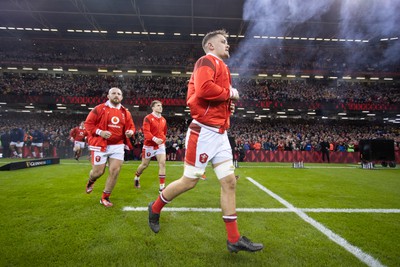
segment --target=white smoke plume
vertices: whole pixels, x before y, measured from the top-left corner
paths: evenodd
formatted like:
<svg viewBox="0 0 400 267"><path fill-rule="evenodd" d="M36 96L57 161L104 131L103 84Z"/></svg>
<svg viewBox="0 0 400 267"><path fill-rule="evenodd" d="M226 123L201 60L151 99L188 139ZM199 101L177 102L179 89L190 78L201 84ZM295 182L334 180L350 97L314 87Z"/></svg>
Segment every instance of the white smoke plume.
<svg viewBox="0 0 400 267"><path fill-rule="evenodd" d="M369 42L360 43L346 42L342 45L354 46L344 56L347 63L355 64L359 59L365 63L370 59L375 66L382 66L386 64L399 67L400 55L400 40L394 39L400 36L400 0L311 0L307 1L301 0L246 0L243 7L243 18L247 24L244 41L243 39L229 61L231 65L250 66L254 60L263 56L263 51L268 51L268 47L280 45L278 40L262 39L255 39L254 36L285 36L334 38L368 40ZM299 57L304 56L307 61L307 50L319 45L318 41L304 41L308 44L303 53L299 54ZM368 47L379 46L380 55L376 55L376 48L374 55L369 55ZM390 38L386 43L382 43L381 38ZM354 49L355 45L362 46L362 49ZM256 43L258 49L253 49Z"/></svg>

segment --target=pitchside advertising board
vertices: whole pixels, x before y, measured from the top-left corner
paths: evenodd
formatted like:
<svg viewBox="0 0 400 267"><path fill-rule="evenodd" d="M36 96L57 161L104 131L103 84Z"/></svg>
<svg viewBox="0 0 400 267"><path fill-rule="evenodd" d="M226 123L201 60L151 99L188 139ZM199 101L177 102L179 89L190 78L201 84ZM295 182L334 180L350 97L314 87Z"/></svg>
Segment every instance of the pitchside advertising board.
<svg viewBox="0 0 400 267"><path fill-rule="evenodd" d="M0 171L6 171L22 169L35 167L51 165L60 163L60 158L46 158L42 159L39 159L23 161L9 163L0 167Z"/></svg>

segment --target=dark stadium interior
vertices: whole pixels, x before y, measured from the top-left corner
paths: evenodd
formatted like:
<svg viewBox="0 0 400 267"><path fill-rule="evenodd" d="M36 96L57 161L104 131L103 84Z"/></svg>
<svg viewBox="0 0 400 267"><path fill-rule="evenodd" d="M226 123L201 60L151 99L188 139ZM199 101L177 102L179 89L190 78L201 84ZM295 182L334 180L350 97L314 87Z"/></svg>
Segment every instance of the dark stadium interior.
<svg viewBox="0 0 400 267"><path fill-rule="evenodd" d="M24 27L58 29L57 33L40 31L41 37L78 38L93 38L95 34L90 36L84 35L79 33L67 32L68 29L93 30L106 30L107 34L100 35L103 39L116 39L156 41L170 40L179 41L198 41L191 34L207 33L210 29L225 28L230 34L239 35L246 35L249 25L254 21L259 21L269 26L275 18L271 13L269 17L259 17L255 16L248 19L243 19L243 9L245 3L257 9L257 1L231 0L162 0L126 0L110 1L88 0L55 0L51 1L41 0L36 1L22 0L3 0L0 4L0 26L15 27ZM319 15L305 21L297 20L293 17L281 17L279 22L291 29L284 34L289 36L295 34L301 37L309 35L312 29L314 35L324 38L331 38L338 37L338 29L341 20L340 16L342 0L333 0L329 6L320 6ZM366 34L362 37L371 40L382 37L393 37L399 33L397 28L393 28L389 33L382 32L377 37L373 34ZM35 31L29 32L21 32L1 31L1 36L10 36L21 37L29 35L37 37L39 32ZM164 35L153 34L131 35L125 36L117 33L117 31L145 32L164 33ZM372 27L366 22L351 21L361 32L364 27ZM266 27L264 31L257 32L260 35L270 35L272 30ZM173 33L181 33L181 36L174 36Z"/></svg>
<svg viewBox="0 0 400 267"><path fill-rule="evenodd" d="M232 33L240 34L244 27L241 17L243 0L235 0L214 1L210 0L198 1L177 0L163 1L154 0L138 1L81 1L57 0L55 1L2 1L0 10L1 24L18 27L34 25L41 28L54 28L59 29L57 35L63 38L79 38L83 35L67 33L66 29L88 29L107 30L109 34L104 38L118 38L116 31L164 32L168 36L175 32L179 32L183 35L175 39L179 41L186 38L188 34L196 32L202 33L207 32L211 28L225 27ZM160 35L139 36L135 39L155 40ZM164 40L165 36L159 39Z"/></svg>
<svg viewBox="0 0 400 267"><path fill-rule="evenodd" d="M243 93L244 98L236 115L250 117L258 115L274 118L285 116L292 118L320 119L325 118L340 119L346 116L351 120L363 119L367 121L396 121L399 117L399 81L400 77L399 42L399 15L386 14L389 24L371 15L376 21L359 19L356 13L346 22L342 1L321 1L313 5L314 15L304 19L293 14L279 17L275 14L281 7L276 3L277 8L263 14L259 5L266 1L222 0L149 0L143 1L127 0L111 1L89 0L55 0L51 1L5 0L0 2L0 39L3 45L0 51L0 71L4 81L26 78L39 79L44 75L50 75L54 80L47 83L54 84L68 76L84 75L83 80L90 79L91 75L110 76L112 81L123 80L122 85L129 88L132 77L167 77L180 80L178 90L182 90L181 82L189 78L195 59L203 53L199 45L204 34L213 29L224 28L229 32L232 58L229 63L236 85L246 87L255 82L257 89L265 85L269 89L267 98L256 97L259 91ZM57 103L45 97L40 99L21 97L26 91L2 94L0 112L21 111L36 99L35 110L52 110L56 112L88 112L88 106L78 102ZM185 113L186 107L178 102L164 107L167 114ZM148 111L147 105L130 101L127 105L143 113ZM264 56L243 54L243 48L246 44L251 50L262 51ZM86 55L90 54L90 62L78 53L68 52L70 48L84 51ZM359 3L360 14L377 7ZM65 104L69 110L57 110L56 104ZM283 92L271 94L272 88L278 88ZM267 108L261 101L272 101ZM318 99L310 98L314 89ZM77 95L75 89L65 95ZM137 57L143 57L145 62L137 62ZM97 72L102 68L107 69L105 74ZM49 69L44 73L38 69L42 67ZM147 69L152 69L152 74L143 73ZM71 72L68 68L76 68L78 72ZM173 98L184 99L184 94ZM298 90L306 92L299 97ZM91 48L99 54L90 53ZM23 67L32 67L27 72ZM179 71L173 76L170 71ZM44 94L50 95L55 93L50 91ZM379 61L387 56L388 60ZM178 60L172 55L179 55ZM129 73L130 68L136 73ZM328 95L327 99L319 98Z"/></svg>

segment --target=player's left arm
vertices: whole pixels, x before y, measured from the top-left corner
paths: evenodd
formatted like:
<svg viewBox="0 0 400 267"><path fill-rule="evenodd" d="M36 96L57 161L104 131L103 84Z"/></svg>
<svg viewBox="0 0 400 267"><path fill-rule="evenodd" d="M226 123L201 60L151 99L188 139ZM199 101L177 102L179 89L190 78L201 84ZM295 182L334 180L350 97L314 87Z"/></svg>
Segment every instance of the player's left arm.
<svg viewBox="0 0 400 267"><path fill-rule="evenodd" d="M200 98L210 101L224 101L230 99L230 88L225 88L217 84L215 80L215 74L216 70L207 65L199 67L196 71L196 75L194 79L194 88L196 88L196 95Z"/></svg>

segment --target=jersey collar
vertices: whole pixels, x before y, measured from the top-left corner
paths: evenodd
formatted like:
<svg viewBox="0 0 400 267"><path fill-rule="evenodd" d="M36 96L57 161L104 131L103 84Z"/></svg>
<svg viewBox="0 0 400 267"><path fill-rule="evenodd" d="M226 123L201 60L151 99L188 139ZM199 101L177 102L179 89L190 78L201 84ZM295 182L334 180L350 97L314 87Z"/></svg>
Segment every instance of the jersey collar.
<svg viewBox="0 0 400 267"><path fill-rule="evenodd" d="M116 106L115 106L112 104L111 104L110 100L107 100L106 104L105 102L105 105L110 107L113 108L120 109L122 105L120 104L119 104Z"/></svg>

